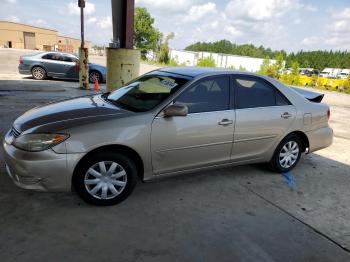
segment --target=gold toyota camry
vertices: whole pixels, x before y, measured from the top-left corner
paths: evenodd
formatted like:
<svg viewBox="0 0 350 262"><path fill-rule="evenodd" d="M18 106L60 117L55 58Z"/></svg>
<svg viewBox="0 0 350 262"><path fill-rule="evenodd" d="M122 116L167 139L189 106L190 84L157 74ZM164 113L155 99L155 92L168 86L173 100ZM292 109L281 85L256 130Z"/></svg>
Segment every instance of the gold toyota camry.
<svg viewBox="0 0 350 262"><path fill-rule="evenodd" d="M183 173L218 167L265 162L276 172L288 172L296 166L302 154L312 152L331 145L333 138L333 132L328 123L330 112L329 107L322 102L322 94L289 87L273 79L252 73L212 68L177 67L156 70L139 77L114 92L82 97L51 103L32 109L16 119L3 142L7 172L17 186L27 189L46 191L68 191L75 190L85 201L97 205L110 205L115 204L127 198L133 190L138 179L147 180L166 175Z"/></svg>

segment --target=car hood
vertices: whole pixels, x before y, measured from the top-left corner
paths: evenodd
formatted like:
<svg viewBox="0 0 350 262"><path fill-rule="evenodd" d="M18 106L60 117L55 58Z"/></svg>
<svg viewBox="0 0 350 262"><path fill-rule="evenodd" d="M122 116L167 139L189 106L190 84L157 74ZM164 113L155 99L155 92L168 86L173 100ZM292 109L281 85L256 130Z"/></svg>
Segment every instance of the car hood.
<svg viewBox="0 0 350 262"><path fill-rule="evenodd" d="M13 126L20 132L22 133L26 131L33 132L58 132L69 128L75 126L87 124L94 122L117 118L125 117L134 114L133 112L127 111L120 108L102 99L101 95L97 95L93 96L88 96L65 100L64 101L54 102L32 109L28 111L16 119Z"/></svg>

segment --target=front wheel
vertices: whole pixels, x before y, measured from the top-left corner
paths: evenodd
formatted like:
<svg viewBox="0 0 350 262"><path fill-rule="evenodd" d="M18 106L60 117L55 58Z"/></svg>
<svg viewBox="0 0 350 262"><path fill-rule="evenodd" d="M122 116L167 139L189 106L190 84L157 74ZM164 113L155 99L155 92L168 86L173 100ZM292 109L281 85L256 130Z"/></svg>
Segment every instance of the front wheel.
<svg viewBox="0 0 350 262"><path fill-rule="evenodd" d="M131 193L136 185L137 177L137 171L134 162L126 156L116 153L102 153L93 155L84 160L78 167L73 177L73 185L82 199L91 204L102 206L117 204L127 198Z"/></svg>
<svg viewBox="0 0 350 262"><path fill-rule="evenodd" d="M276 172L283 173L287 172L293 169L297 164L300 159L302 151L302 145L300 140L298 136L294 134L291 134L284 138L280 143L276 149L272 158L269 164L271 169Z"/></svg>

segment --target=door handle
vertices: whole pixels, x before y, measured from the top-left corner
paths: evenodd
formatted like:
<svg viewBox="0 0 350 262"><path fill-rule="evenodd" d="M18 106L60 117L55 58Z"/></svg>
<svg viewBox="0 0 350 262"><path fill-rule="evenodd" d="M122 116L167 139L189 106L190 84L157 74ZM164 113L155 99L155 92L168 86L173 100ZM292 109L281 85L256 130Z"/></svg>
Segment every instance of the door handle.
<svg viewBox="0 0 350 262"><path fill-rule="evenodd" d="M281 116L282 118L287 119L293 116L291 115L293 114L287 113L289 112L284 112Z"/></svg>
<svg viewBox="0 0 350 262"><path fill-rule="evenodd" d="M222 126L233 124L233 121L228 119L223 119L217 124L220 125L224 125Z"/></svg>

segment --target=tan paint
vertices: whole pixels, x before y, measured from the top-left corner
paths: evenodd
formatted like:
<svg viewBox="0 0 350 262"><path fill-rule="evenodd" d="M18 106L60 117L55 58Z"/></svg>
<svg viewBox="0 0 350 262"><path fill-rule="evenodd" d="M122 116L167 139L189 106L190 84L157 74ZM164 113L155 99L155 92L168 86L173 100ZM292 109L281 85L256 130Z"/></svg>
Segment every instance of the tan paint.
<svg viewBox="0 0 350 262"><path fill-rule="evenodd" d="M25 45L24 32L33 33L35 34L35 46L30 46L29 50L30 49L42 50L49 51L53 51L56 47L58 50L56 51L73 52L78 52L80 45L80 40L75 38L64 36L59 36L57 30L27 25L19 23L10 22L4 21L0 21L0 47L8 47L10 41L13 48L24 49ZM85 48L91 48L91 42L85 40Z"/></svg>
<svg viewBox="0 0 350 262"><path fill-rule="evenodd" d="M126 83L139 76L140 66L140 50L117 48L119 49L113 48L106 48L107 60L107 90L111 91L119 88Z"/></svg>

